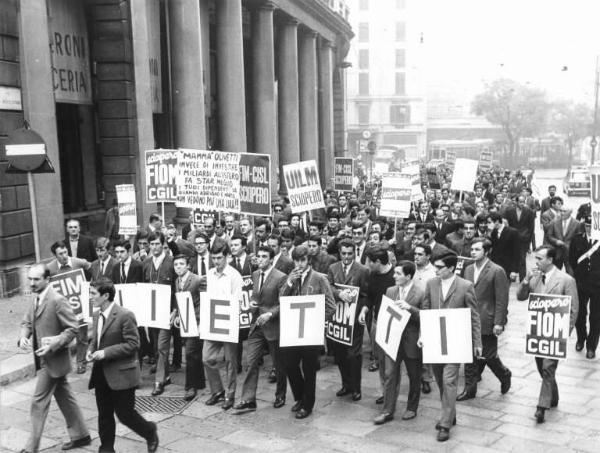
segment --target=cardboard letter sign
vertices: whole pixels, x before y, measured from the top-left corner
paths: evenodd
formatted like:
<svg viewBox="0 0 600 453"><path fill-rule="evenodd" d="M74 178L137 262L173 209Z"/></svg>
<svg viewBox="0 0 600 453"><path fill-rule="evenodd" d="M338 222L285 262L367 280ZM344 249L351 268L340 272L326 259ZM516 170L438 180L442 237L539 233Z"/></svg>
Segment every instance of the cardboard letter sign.
<svg viewBox="0 0 600 453"><path fill-rule="evenodd" d="M181 337L193 337L198 338L199 334L192 297L189 291L175 293L179 310L179 317L180 319L179 324Z"/></svg>
<svg viewBox="0 0 600 453"><path fill-rule="evenodd" d="M387 355L395 361L397 357L402 335L411 315L407 310L403 310L396 306L393 300L384 295L382 299L377 322L376 331L376 343L384 350Z"/></svg>
<svg viewBox="0 0 600 453"><path fill-rule="evenodd" d="M237 343L239 335L239 303L237 300L209 297L208 293L201 292L200 295L200 315L199 334L201 339L222 342Z"/></svg>
<svg viewBox="0 0 600 453"><path fill-rule="evenodd" d="M467 308L456 308L452 309L420 310L421 338L423 345L423 363L472 363L473 357L473 351L471 329L471 310Z"/></svg>
<svg viewBox="0 0 600 453"><path fill-rule="evenodd" d="M324 344L325 312L325 296L321 294L317 295L295 296L280 297L280 347L301 346L320 346Z"/></svg>

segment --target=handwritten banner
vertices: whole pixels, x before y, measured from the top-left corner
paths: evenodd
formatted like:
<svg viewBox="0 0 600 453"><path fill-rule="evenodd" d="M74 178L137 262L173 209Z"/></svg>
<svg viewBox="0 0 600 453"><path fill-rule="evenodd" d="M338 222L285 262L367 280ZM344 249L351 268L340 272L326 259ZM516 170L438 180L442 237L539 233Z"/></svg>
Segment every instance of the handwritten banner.
<svg viewBox="0 0 600 453"><path fill-rule="evenodd" d="M177 184L176 180L178 169L177 163L178 159L178 150L146 150L145 155L146 203L167 202L177 202Z"/></svg>
<svg viewBox="0 0 600 453"><path fill-rule="evenodd" d="M526 338L526 353L535 356L563 360L567 358L568 343L570 324L571 296L548 294L534 294L529 295L528 304L528 318Z"/></svg>
<svg viewBox="0 0 600 453"><path fill-rule="evenodd" d="M240 183L241 213L251 215L271 216L270 161L270 156L266 154L240 153Z"/></svg>
<svg viewBox="0 0 600 453"><path fill-rule="evenodd" d="M240 203L240 154L232 152L211 151L187 149L179 149L177 184L177 207L201 207L204 211L232 212L239 213L241 208Z"/></svg>
<svg viewBox="0 0 600 453"><path fill-rule="evenodd" d="M336 311L332 320L326 322L326 337L341 344L350 346L352 345L355 322L356 311L359 293L359 288L354 286L338 284L334 285L341 291L346 291L352 298L350 303L338 299L336 306Z"/></svg>
<svg viewBox="0 0 600 453"><path fill-rule="evenodd" d="M310 160L282 166L285 184L287 189L292 213L308 211L321 208L325 208L325 205L318 172L318 168L315 160Z"/></svg>

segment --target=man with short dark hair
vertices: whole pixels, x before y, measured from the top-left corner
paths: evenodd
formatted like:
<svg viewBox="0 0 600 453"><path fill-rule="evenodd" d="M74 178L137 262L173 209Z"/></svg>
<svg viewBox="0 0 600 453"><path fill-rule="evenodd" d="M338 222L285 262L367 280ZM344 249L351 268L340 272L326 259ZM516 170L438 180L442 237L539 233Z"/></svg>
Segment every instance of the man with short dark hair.
<svg viewBox="0 0 600 453"><path fill-rule="evenodd" d="M90 269L91 279L93 281L103 277L111 278L112 274L112 270L117 263L117 261L110 255L109 250L110 242L108 238L100 237L95 241L95 248L98 259L91 263Z"/></svg>
<svg viewBox="0 0 600 453"><path fill-rule="evenodd" d="M492 248L490 259L503 268L509 280L514 281L518 278L519 254L519 236L517 230L507 225L504 221L505 217L498 213L491 212L486 216L487 228L491 233L490 237Z"/></svg>
<svg viewBox="0 0 600 453"><path fill-rule="evenodd" d="M556 249L549 245L544 245L537 248L534 255L535 261L535 269L529 271L518 287L517 294L517 300L527 300L532 293L541 294L551 294L571 296L571 307L569 329L569 335L573 328L578 314L579 302L576 283L571 276L557 268L554 264L556 257ZM537 408L534 416L538 424L545 422L545 411L558 405L559 399L559 394L555 376L559 360L541 357L535 357L536 365L542 380Z"/></svg>
<svg viewBox="0 0 600 453"><path fill-rule="evenodd" d="M282 272L286 275L288 275L294 267L293 260L285 254L283 252L281 248L282 243L282 239L281 235L274 236L273 234L268 237L267 242L267 246L274 251L273 266L276 269Z"/></svg>
<svg viewBox="0 0 600 453"><path fill-rule="evenodd" d="M321 235L313 235L308 238L307 244L309 255L310 265L314 271L327 275L328 272L331 265L337 261L334 257L321 249Z"/></svg>
<svg viewBox="0 0 600 453"><path fill-rule="evenodd" d="M93 240L90 237L80 234L80 222L76 219L71 219L66 222L67 235L65 241L69 256L83 259L91 263L97 259L96 253Z"/></svg>
<svg viewBox="0 0 600 453"><path fill-rule="evenodd" d="M541 203L541 212L543 213L547 211L547 210L551 208L552 200L556 195L556 193L557 189L555 185L550 185L548 188L548 197L544 198Z"/></svg>
<svg viewBox="0 0 600 453"><path fill-rule="evenodd" d="M535 231L535 212L526 205L526 199L523 195L517 196L517 202L515 206L506 210L505 215L509 226L517 229L519 240L519 263L518 267L519 277L522 281L526 273L526 256Z"/></svg>

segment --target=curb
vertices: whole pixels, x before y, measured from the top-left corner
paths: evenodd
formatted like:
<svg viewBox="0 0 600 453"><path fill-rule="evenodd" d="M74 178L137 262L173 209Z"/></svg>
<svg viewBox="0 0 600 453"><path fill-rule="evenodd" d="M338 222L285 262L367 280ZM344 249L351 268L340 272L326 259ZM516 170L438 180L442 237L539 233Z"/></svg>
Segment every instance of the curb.
<svg viewBox="0 0 600 453"><path fill-rule="evenodd" d="M35 376L35 366L32 359L31 354L16 354L0 362L0 386L6 386L16 381L27 379Z"/></svg>

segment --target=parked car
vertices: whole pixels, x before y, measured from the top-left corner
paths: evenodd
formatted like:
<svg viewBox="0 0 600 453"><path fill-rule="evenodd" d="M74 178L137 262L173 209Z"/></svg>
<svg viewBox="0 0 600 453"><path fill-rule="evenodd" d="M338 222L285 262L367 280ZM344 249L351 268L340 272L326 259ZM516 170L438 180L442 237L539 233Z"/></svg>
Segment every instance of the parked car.
<svg viewBox="0 0 600 453"><path fill-rule="evenodd" d="M581 167L576 167L569 170L563 181L563 192L569 196L573 195L590 196L591 192L591 185L589 171L587 168Z"/></svg>

